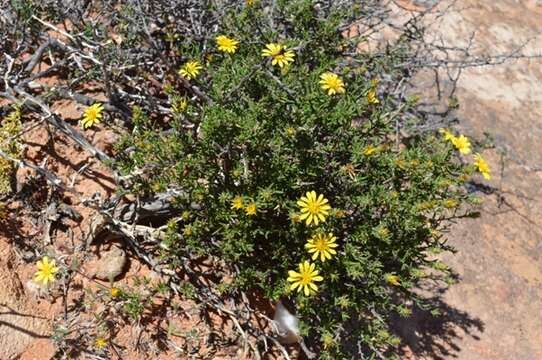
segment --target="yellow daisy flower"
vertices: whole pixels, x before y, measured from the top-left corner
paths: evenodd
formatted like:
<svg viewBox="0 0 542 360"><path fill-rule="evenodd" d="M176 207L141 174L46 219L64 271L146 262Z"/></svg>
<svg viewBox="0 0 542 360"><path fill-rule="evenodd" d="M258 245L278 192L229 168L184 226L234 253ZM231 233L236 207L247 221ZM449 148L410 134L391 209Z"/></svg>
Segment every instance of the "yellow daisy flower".
<svg viewBox="0 0 542 360"><path fill-rule="evenodd" d="M319 76L321 80L319 82L323 90L327 90L327 94L331 96L332 95L343 93L345 92L345 86L343 80L339 76L331 72L327 72Z"/></svg>
<svg viewBox="0 0 542 360"><path fill-rule="evenodd" d="M465 154L465 155L470 153L471 151L471 145L469 139L463 135L458 136L460 137L454 137L451 141L454 146L458 149L460 153Z"/></svg>
<svg viewBox="0 0 542 360"><path fill-rule="evenodd" d="M192 60L194 61L189 61L183 65L179 71L179 75L180 75L188 80L190 80L196 77L199 73L202 68L202 65L196 60Z"/></svg>
<svg viewBox="0 0 542 360"><path fill-rule="evenodd" d="M116 287L112 287L110 290L110 293L111 297L115 298L119 296L120 296L121 292L121 290L120 289Z"/></svg>
<svg viewBox="0 0 542 360"><path fill-rule="evenodd" d="M306 196L301 197L296 203L301 207L301 213L300 219L305 220L308 227L313 221L316 226L320 222L324 222L326 217L329 215L329 211L331 207L328 203L328 201L321 193L318 197L315 191L306 192Z"/></svg>
<svg viewBox="0 0 542 360"><path fill-rule="evenodd" d="M390 274L386 274L384 277L386 282L390 284L395 286L399 286L400 284L400 277L396 275Z"/></svg>
<svg viewBox="0 0 542 360"><path fill-rule="evenodd" d="M103 105L100 103L96 103L88 107L84 112L83 117L81 121L82 127L85 129L89 128L96 124L100 123L102 118Z"/></svg>
<svg viewBox="0 0 542 360"><path fill-rule="evenodd" d="M320 233L315 235L310 239L309 239L305 245L305 248L308 249L308 252L313 254L312 256L312 260L316 260L320 255L320 260L324 263L327 259L331 259L331 255L335 255L337 251L333 249L339 245L336 242L336 238L332 233L326 234Z"/></svg>
<svg viewBox="0 0 542 360"><path fill-rule="evenodd" d="M474 160L475 160L474 164L477 169L483 176L486 180L490 180L491 178L490 172L490 168L486 161L482 158L480 154L479 155L478 153L474 155Z"/></svg>
<svg viewBox="0 0 542 360"><path fill-rule="evenodd" d="M232 54L236 52L238 45L239 42L226 36L222 35L219 36L215 38L218 49L218 50L224 52Z"/></svg>
<svg viewBox="0 0 542 360"><path fill-rule="evenodd" d="M257 211L257 205L253 202L249 204L245 207L245 214L249 216L256 215Z"/></svg>
<svg viewBox="0 0 542 360"><path fill-rule="evenodd" d="M323 281L323 277L319 275L319 271L315 269L315 264L305 261L299 264L299 272L294 271L292 270L288 271L288 276L287 281L292 282L289 290L295 290L296 288L299 293L302 289L306 297L318 290L318 288L314 282L318 282Z"/></svg>
<svg viewBox="0 0 542 360"><path fill-rule="evenodd" d="M450 209L454 208L458 206L458 204L457 200L451 199L446 199L443 203L444 207Z"/></svg>
<svg viewBox="0 0 542 360"><path fill-rule="evenodd" d="M46 256L39 260L36 264L38 271L34 275L34 282L40 282L46 285L50 282L55 282L55 275L60 269L56 267L55 260L51 260Z"/></svg>
<svg viewBox="0 0 542 360"><path fill-rule="evenodd" d="M289 65L289 63L294 62L295 53L291 50L287 50L285 46L280 44L274 43L266 44L266 48L261 51L261 56L268 57L272 58L272 65L278 65L281 69L285 66Z"/></svg>
<svg viewBox="0 0 542 360"><path fill-rule="evenodd" d="M94 344L96 348L101 349L105 348L107 345L107 340L105 338L101 337L97 337L95 340Z"/></svg>
<svg viewBox="0 0 542 360"><path fill-rule="evenodd" d="M374 89L370 89L372 90L369 90L366 96L367 102L370 104L378 104L379 102L379 101L377 97L376 92Z"/></svg>
<svg viewBox="0 0 542 360"><path fill-rule="evenodd" d="M235 196L231 202L232 205L231 206L232 209L242 209L244 206L243 202L243 198L239 196Z"/></svg>
<svg viewBox="0 0 542 360"><path fill-rule="evenodd" d="M377 153L378 147L376 147L371 144L369 144L363 151L363 155L368 156L370 156L373 155L376 151Z"/></svg>

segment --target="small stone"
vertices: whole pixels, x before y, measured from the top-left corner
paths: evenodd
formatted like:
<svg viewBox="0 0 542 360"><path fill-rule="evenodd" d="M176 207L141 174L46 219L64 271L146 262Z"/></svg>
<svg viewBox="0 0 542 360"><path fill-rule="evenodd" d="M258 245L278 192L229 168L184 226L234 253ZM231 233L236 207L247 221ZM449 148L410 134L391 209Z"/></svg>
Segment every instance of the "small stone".
<svg viewBox="0 0 542 360"><path fill-rule="evenodd" d="M97 260L89 265L89 272L99 279L102 280L112 281L113 280L123 273L127 263L127 258L126 254L124 250L116 246L112 246L109 250L101 252L101 257Z"/></svg>

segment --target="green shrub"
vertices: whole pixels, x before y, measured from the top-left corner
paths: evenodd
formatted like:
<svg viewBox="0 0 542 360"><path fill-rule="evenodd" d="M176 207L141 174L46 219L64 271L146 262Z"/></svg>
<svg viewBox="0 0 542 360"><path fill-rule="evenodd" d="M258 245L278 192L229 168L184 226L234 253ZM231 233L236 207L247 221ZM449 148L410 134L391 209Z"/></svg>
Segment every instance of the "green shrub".
<svg viewBox="0 0 542 360"><path fill-rule="evenodd" d="M20 157L22 151L20 142L15 139L22 129L21 117L22 119L22 111L20 106L14 104L12 111L7 116L3 118L0 127L0 151L16 159ZM8 194L12 191L15 173L15 167L12 161L9 160L2 157L0 160L0 196Z"/></svg>
<svg viewBox="0 0 542 360"><path fill-rule="evenodd" d="M455 160L457 152L449 142L429 131L404 138L397 126L407 126L405 114L416 106L416 99L405 99L391 91L405 74L393 69L409 53L405 43L398 43L388 57L356 52L356 43L342 36L338 26L357 11L336 6L322 10L309 1L276 1L276 16L268 19L265 4L234 6L224 15L215 36L224 35L239 42L235 53L219 52L213 38L204 40L171 36L172 45L178 55L176 71L192 60L202 64L198 74L172 74L162 88L174 114L166 120L137 106L133 110L134 128L117 147L121 156L114 166L124 174L142 173L127 190L143 196L168 190L183 190L173 200L184 212L170 223L167 239L155 249L164 265L175 269L181 258L212 257L220 259L227 274L234 278L230 285L212 281L210 286L225 297L239 297L240 291L257 290L273 301L285 296L294 302L309 346L319 351L322 359L359 358L358 350L366 354L385 353L398 345L398 338L391 333L386 322L390 314L409 315L408 301L420 301L410 290L425 276L424 269L434 267L444 278L450 269L434 262L434 253L448 249L441 234L448 220L459 214L460 205L470 199L462 187L472 169ZM292 288L287 275L305 261L313 262L323 279L309 296ZM323 195L331 207L323 220L308 225L297 202L310 191ZM313 260L305 245L316 234L336 236L336 253L325 261ZM282 44L294 53L293 62L280 68L260 53L270 43ZM345 92L331 95L320 86L321 75L330 72L339 76L345 84ZM190 91L187 82L198 89Z"/></svg>

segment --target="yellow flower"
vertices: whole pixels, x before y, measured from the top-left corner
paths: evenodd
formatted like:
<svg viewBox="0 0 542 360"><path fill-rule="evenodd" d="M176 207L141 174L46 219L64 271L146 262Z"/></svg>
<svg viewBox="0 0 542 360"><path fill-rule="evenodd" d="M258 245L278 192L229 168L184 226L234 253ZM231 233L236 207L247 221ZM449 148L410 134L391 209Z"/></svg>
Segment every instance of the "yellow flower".
<svg viewBox="0 0 542 360"><path fill-rule="evenodd" d="M250 216L255 215L256 215L257 211L257 205L253 202L252 202L245 207L245 211L246 215Z"/></svg>
<svg viewBox="0 0 542 360"><path fill-rule="evenodd" d="M378 149L379 148L372 145L373 144L369 144L363 151L363 155L368 156L370 156L374 154Z"/></svg>
<svg viewBox="0 0 542 360"><path fill-rule="evenodd" d="M254 0L246 0L246 4L247 6L251 6L254 5Z"/></svg>
<svg viewBox="0 0 542 360"><path fill-rule="evenodd" d="M460 153L465 154L465 155L470 153L471 151L471 145L469 139L463 135L458 136L460 137L454 137L451 141L454 146L458 149Z"/></svg>
<svg viewBox="0 0 542 360"><path fill-rule="evenodd" d="M218 50L232 54L235 53L238 47L238 41L235 40L223 35L219 35L221 36L216 37L216 43L218 47Z"/></svg>
<svg viewBox="0 0 542 360"><path fill-rule="evenodd" d="M324 349L327 349L332 347L335 346L335 340L331 334L327 333L322 336L322 341Z"/></svg>
<svg viewBox="0 0 542 360"><path fill-rule="evenodd" d="M378 104L379 102L379 101L376 95L376 91L374 89L370 89L372 90L369 90L366 96L366 98L369 104Z"/></svg>
<svg viewBox="0 0 542 360"><path fill-rule="evenodd" d="M81 123L84 129L90 128L91 127L96 124L100 123L102 117L103 105L100 103L95 103L89 107L84 111L83 118L81 121Z"/></svg>
<svg viewBox="0 0 542 360"><path fill-rule="evenodd" d="M490 171L490 167L489 166L486 162L481 156L481 155L477 153L477 154L474 155L474 160L475 160L474 164L478 171L482 173L483 177L487 180L491 179Z"/></svg>
<svg viewBox="0 0 542 360"><path fill-rule="evenodd" d="M95 340L94 344L96 348L101 349L105 348L107 345L107 340L105 338L101 337L97 337Z"/></svg>
<svg viewBox="0 0 542 360"><path fill-rule="evenodd" d="M49 282L53 282L56 280L54 275L58 272L59 268L55 266L55 259L51 260L46 256L39 260L36 265L38 270L34 275L34 282L42 282L45 286Z"/></svg>
<svg viewBox="0 0 542 360"><path fill-rule="evenodd" d="M231 208L234 209L242 209L244 205L243 202L243 198L239 196L237 196L232 200L231 205L232 203Z"/></svg>
<svg viewBox="0 0 542 360"><path fill-rule="evenodd" d="M452 199L445 199L443 203L444 207L451 209L457 207L458 203L456 200Z"/></svg>
<svg viewBox="0 0 542 360"><path fill-rule="evenodd" d="M399 286L400 284L400 277L396 275L390 274L386 274L384 277L386 282L392 285Z"/></svg>
<svg viewBox="0 0 542 360"><path fill-rule="evenodd" d="M110 293L111 297L115 298L119 296L120 296L121 292L121 290L120 289L116 287L112 287L110 290Z"/></svg>
<svg viewBox="0 0 542 360"><path fill-rule="evenodd" d="M327 259L331 259L331 255L335 255L337 251L333 249L339 245L336 242L336 237L332 233L326 234L319 233L315 235L310 239L306 242L305 247L309 253L313 253L312 260L316 260L320 255L320 260L324 263Z"/></svg>
<svg viewBox="0 0 542 360"><path fill-rule="evenodd" d="M331 96L337 94L345 92L345 86L341 78L337 75L331 72L327 72L319 76L321 80L319 82L323 90L327 90L327 94Z"/></svg>
<svg viewBox="0 0 542 360"><path fill-rule="evenodd" d="M278 65L281 69L285 66L289 65L289 63L294 62L295 53L291 50L287 50L285 46L275 43L266 44L266 48L261 51L261 55L264 57L268 57L272 58L272 65Z"/></svg>
<svg viewBox="0 0 542 360"><path fill-rule="evenodd" d="M448 129L442 128L440 130L439 128L439 133L441 133L446 141L451 141L456 138L455 137Z"/></svg>
<svg viewBox="0 0 542 360"><path fill-rule="evenodd" d="M305 261L299 264L299 272L294 271L292 270L288 271L288 276L287 281L292 282L290 289L291 290L299 289L296 291L301 292L302 289L306 297L313 293L319 290L314 282L323 281L323 277L319 275L319 271L315 269L315 264Z"/></svg>
<svg viewBox="0 0 542 360"><path fill-rule="evenodd" d="M193 234L193 230L191 225L186 225L183 229L183 235L187 237L189 237Z"/></svg>
<svg viewBox="0 0 542 360"><path fill-rule="evenodd" d="M202 68L201 64L198 61L194 60L188 62L183 65L179 71L180 75L188 80L190 80L196 77L199 73Z"/></svg>
<svg viewBox="0 0 542 360"><path fill-rule="evenodd" d="M315 191L306 192L306 196L300 198L297 203L301 208L302 213L300 217L301 220L305 220L308 227L313 221L316 226L320 221L324 222L326 217L329 213L331 207L328 203L328 201L321 193L318 197Z"/></svg>

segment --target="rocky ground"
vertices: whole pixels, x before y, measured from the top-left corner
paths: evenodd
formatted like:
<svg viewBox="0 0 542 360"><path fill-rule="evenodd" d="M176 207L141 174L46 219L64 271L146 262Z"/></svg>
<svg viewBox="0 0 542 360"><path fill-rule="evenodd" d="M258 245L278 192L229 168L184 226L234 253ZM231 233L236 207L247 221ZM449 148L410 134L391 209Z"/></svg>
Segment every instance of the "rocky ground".
<svg viewBox="0 0 542 360"><path fill-rule="evenodd" d="M459 253L444 257L448 264L458 272L459 282L447 290L441 289L432 291L442 306L443 316L433 319L427 314L417 312L414 322L409 321L400 327L408 345L406 353L415 359L458 359L462 360L507 359L542 360L542 240L542 189L542 150L540 143L542 136L542 58L508 62L501 65L466 69L460 78L457 95L460 102L459 115L463 132L482 140L486 132L493 138L494 148L484 152L494 173L492 180L484 183L496 187L499 191L486 197L481 218L465 220L457 224L449 235ZM477 53L496 54L509 52L520 47L528 41L523 52L530 55L542 54L542 3L535 1L485 0L481 1L457 1L451 12L434 24L435 34L442 35L449 44L464 44L473 32Z"/></svg>
<svg viewBox="0 0 542 360"><path fill-rule="evenodd" d="M511 359L542 360L542 230L540 218L542 211L542 151L538 143L542 137L542 59L524 59L493 66L464 69L458 84L460 129L473 138L483 140L486 133L490 134L494 146L483 152L493 169L493 180L484 183L497 190L487 189L481 218L465 220L455 225L448 237L459 252L455 255L447 255L443 258L458 273L458 284L448 288L423 289L439 304L442 315L434 317L418 310L408 321L397 324L396 329L404 340L404 357L412 359L507 360ZM24 245L24 238L42 233L44 224L35 223L30 220L30 211L19 202L9 205L17 221L3 228L0 234L0 293L0 359L48 359L54 354L52 319L62 313L62 305L59 300L52 303L40 297L39 290L32 285L33 264L27 265L18 259L31 257L33 253L17 253ZM498 54L510 52L526 43L522 53L534 55L542 53L542 6L536 0L490 0L476 1L458 0L445 17L436 19L433 28L435 38L441 37L449 44L464 45L474 31L475 54ZM39 126L26 135L27 146L25 156L36 163L48 162L52 170L75 184L77 190L89 195L96 193L106 196L112 192L112 181L107 171L83 153L58 137L52 146L46 126ZM72 230L57 231L55 241L66 248L71 248L73 240L80 241L90 225L92 215L74 197L72 205L84 218L66 225ZM86 133L93 144L107 152L116 140L112 132L99 128ZM147 274L148 270L138 262L122 262L123 270L121 281L128 281L138 274ZM55 107L75 127L81 111L69 103L58 103ZM431 1L398 1L394 11L420 11ZM104 255L96 251L85 270L94 275L103 268L100 262ZM119 343L128 346L139 328L125 328L119 334ZM225 354L208 354L210 358L239 358L239 352ZM33 202L44 204L48 201L46 196L30 192ZM179 326L198 327L185 319L177 319ZM17 174L21 179L29 174L24 168ZM80 278L80 285L89 286L88 280ZM195 340L190 346L197 348L201 344ZM75 175L88 162L87 170ZM76 291L71 295L75 298L81 294ZM116 249L110 252L122 256ZM42 79L53 83L56 79ZM19 241L17 249L11 245ZM419 87L426 85L420 80Z"/></svg>

